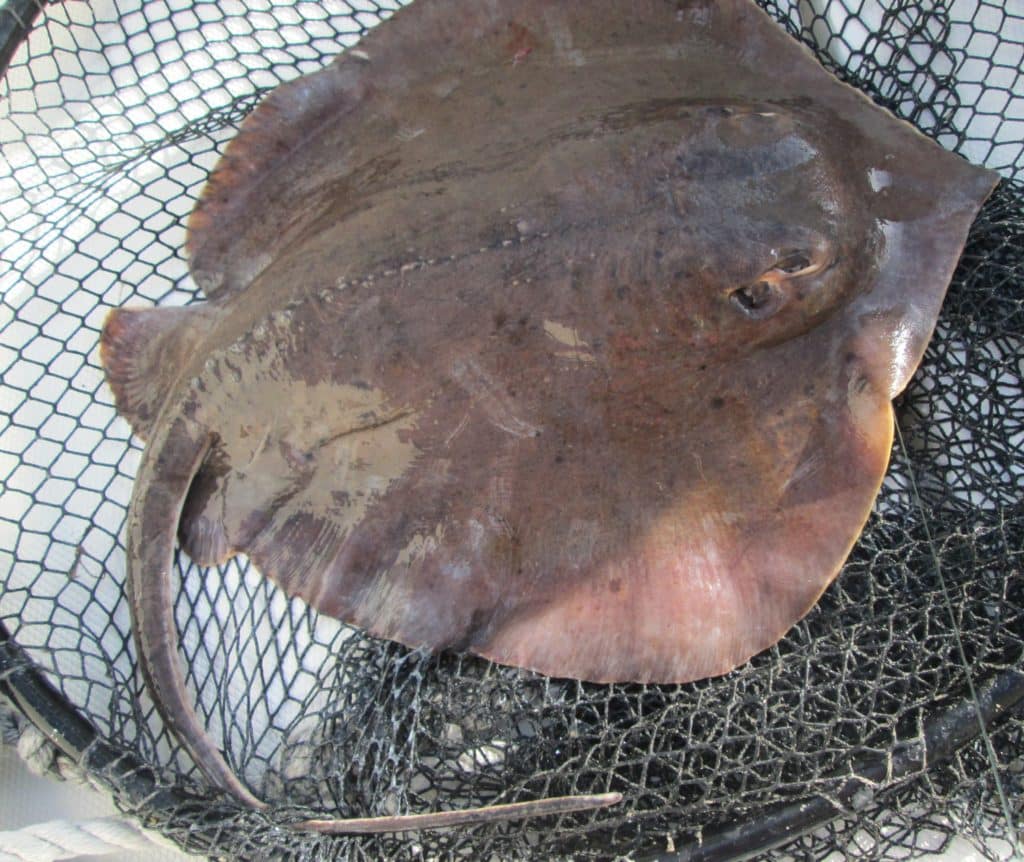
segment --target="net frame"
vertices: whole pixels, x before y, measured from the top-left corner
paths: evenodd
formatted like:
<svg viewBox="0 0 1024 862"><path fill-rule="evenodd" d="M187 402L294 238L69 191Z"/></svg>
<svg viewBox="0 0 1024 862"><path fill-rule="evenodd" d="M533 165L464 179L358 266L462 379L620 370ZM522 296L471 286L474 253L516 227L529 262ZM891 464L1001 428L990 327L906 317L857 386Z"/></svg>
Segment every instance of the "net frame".
<svg viewBox="0 0 1024 862"><path fill-rule="evenodd" d="M955 830L971 833L996 856L1015 839L1022 730L1021 441L1019 343L1022 228L1020 71L1023 19L985 2L966 18L938 3L762 3L791 33L812 45L826 66L945 145L1001 171L1006 178L976 223L923 369L898 405L901 433L881 501L847 568L818 608L777 646L729 679L682 687L596 686L545 680L458 656L433 657L365 640L286 601L244 565L224 567L213 587L183 558L178 620L204 719L221 733L236 768L274 797L281 791L315 809L361 815L610 789L628 794L624 810L531 824L524 838L501 827L479 827L454 834L327 839L285 834L270 819L208 794L192 765L163 730L135 675L117 560L123 505L139 451L104 395L93 352L104 305L119 304L117 277L150 302L178 303L194 299L176 235L213 161L239 121L276 82L317 67L391 7L374 3L284 4L233 16L229 4L148 3L86 28L31 0L5 4L0 21L16 20L10 33L34 33L14 57L0 121L41 150L27 163L11 161L0 198L7 221L0 247L28 298L4 281L4 347L19 346L4 358L4 425L5 535L12 538L0 606L1 676L7 693L109 785L119 803L191 849L240 857L375 858L418 851L449 859L462 855L687 858L728 858L772 846L794 828L830 827L800 838L791 855L818 859L834 846L870 859L923 851ZM213 87L195 92L166 72L205 48ZM173 55L210 24L211 7L223 13L223 39ZM74 164L34 122L76 136L84 162ZM826 743L807 757L786 705ZM87 258L81 282L47 295L78 255ZM103 99L129 116L129 127L102 132L114 115L87 111ZM40 420L24 410L55 384L54 410ZM345 779L312 781L310 764L340 764ZM75 59L61 55L61 33L74 33ZM888 625L890 638L864 636L871 623ZM27 95L44 100L33 112L12 103ZM72 483L75 492L54 504L57 483ZM209 45L234 45L227 58L209 56ZM794 695L792 670L803 670L805 691ZM824 694L837 687L846 699L846 712ZM985 9L1003 13L998 27L981 21ZM481 721L479 703L508 716ZM117 183L139 186L144 205L121 189ZM265 651L283 629L289 644ZM60 91L53 105L42 94L49 84ZM289 663L292 672L283 679L272 665ZM246 651L253 632L265 650Z"/></svg>

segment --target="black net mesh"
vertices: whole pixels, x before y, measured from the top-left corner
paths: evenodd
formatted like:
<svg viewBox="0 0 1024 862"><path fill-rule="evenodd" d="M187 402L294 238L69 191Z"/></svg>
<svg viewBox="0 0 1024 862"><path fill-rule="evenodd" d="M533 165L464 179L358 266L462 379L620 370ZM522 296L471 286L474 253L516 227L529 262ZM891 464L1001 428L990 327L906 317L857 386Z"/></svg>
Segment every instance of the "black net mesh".
<svg viewBox="0 0 1024 862"><path fill-rule="evenodd" d="M972 232L924 364L897 405L899 431L884 492L846 568L816 609L777 646L726 678L677 687L590 685L549 679L455 655L432 657L368 639L285 598L242 561L208 573L179 558L184 587L176 609L192 689L203 719L258 796L288 801L269 815L250 812L209 791L198 771L163 728L138 677L122 588L124 512L141 449L115 411L98 365L97 342L106 311L127 301L181 304L198 298L183 255L184 221L220 151L262 95L282 81L319 68L395 7L366 0L223 2L100 0L39 6L39 0L13 0L0 9L4 37L29 29L0 85L0 406L0 618L6 643L0 675L36 719L62 726L66 748L88 748L86 762L123 806L190 849L243 858L707 858L747 853L795 834L786 851L796 858L906 858L967 840L990 858L1011 858L1024 820L1024 597L1024 400L1021 338L1024 331L1024 8L996 0L761 0L783 27L812 46L825 65L945 145L1005 177ZM412 812L603 790L622 791L624 803L602 812L428 833L326 838L283 830L278 824L311 810L351 816ZM37 687L10 662L26 655L54 688Z"/></svg>

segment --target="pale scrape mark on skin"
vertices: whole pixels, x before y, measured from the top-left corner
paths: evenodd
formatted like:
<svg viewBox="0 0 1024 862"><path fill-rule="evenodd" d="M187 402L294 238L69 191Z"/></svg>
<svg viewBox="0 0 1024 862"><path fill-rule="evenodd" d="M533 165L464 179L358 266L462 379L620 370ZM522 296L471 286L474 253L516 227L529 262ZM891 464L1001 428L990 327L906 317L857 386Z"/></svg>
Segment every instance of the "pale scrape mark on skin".
<svg viewBox="0 0 1024 862"><path fill-rule="evenodd" d="M450 447L453 442L465 428L469 420L469 413L466 412L454 430L447 437L444 442L444 448Z"/></svg>
<svg viewBox="0 0 1024 862"><path fill-rule="evenodd" d="M355 488L362 492L355 517L361 519L366 508L376 496L383 495L394 481L400 478L415 461L418 451L408 440L408 435L416 426L417 416L413 413L403 413L389 420L378 422L370 427L356 429L341 436L324 446L332 450L333 458L338 467L347 469L348 489ZM325 474L322 488L325 498L338 489L327 470L317 474ZM311 511L317 511L317 501L311 500Z"/></svg>
<svg viewBox="0 0 1024 862"><path fill-rule="evenodd" d="M456 77L442 79L431 87L432 92L441 100L447 99L450 96L460 87L461 83L460 79Z"/></svg>
<svg viewBox="0 0 1024 862"><path fill-rule="evenodd" d="M566 346L567 350L558 351L555 355L564 358L575 360L579 362L595 362L596 360L587 342L582 339L576 329L572 328L551 320L545 320L543 325L545 333L557 342Z"/></svg>
<svg viewBox="0 0 1024 862"><path fill-rule="evenodd" d="M882 169L872 167L868 169L868 177L873 191L877 193L891 186L893 182L893 177L889 172Z"/></svg>
<svg viewBox="0 0 1024 862"><path fill-rule="evenodd" d="M785 481L780 490L784 494L792 487L800 484L821 471L825 468L825 458L823 453L818 450L813 450L810 455L799 462L789 477Z"/></svg>
<svg viewBox="0 0 1024 862"><path fill-rule="evenodd" d="M296 511L314 514L333 511L342 519L346 530L362 519L370 505L410 468L420 453L409 439L419 420L419 413L390 402L383 390L330 382L310 383L291 376L275 362L261 366L243 365L241 375L220 375L218 384L225 397L207 407L206 419L223 427L233 414L252 418L242 423L253 430L249 433L223 439L220 443L229 462L242 465L248 475L262 477L268 487L302 476L302 493L292 501ZM265 404L287 403L294 409L275 414L270 422L258 421ZM345 488L344 504L338 503L338 488Z"/></svg>
<svg viewBox="0 0 1024 862"><path fill-rule="evenodd" d="M467 524L468 530L468 542L470 550L478 554L484 546L485 539L488 531L486 527L479 521L474 518L470 518Z"/></svg>
<svg viewBox="0 0 1024 862"><path fill-rule="evenodd" d="M442 573L453 582L465 582L469 580L471 575L471 568L468 562L459 558L454 562L442 562L439 568Z"/></svg>
<svg viewBox="0 0 1024 862"><path fill-rule="evenodd" d="M541 433L539 428L516 415L515 405L512 399L500 391L499 385L476 361L459 359L451 364L451 376L473 398L493 425L516 437L524 438L537 436Z"/></svg>
<svg viewBox="0 0 1024 862"><path fill-rule="evenodd" d="M243 469L250 468L258 456L266 449L267 443L273 431L274 427L272 423L267 425L256 444L252 450L252 454L244 464Z"/></svg>
<svg viewBox="0 0 1024 862"><path fill-rule="evenodd" d="M416 533L409 542L399 553L395 562L395 566L401 568L421 560L428 556L442 546L445 533L445 526L439 522L432 533Z"/></svg>
<svg viewBox="0 0 1024 862"><path fill-rule="evenodd" d="M406 618L406 610L413 595L412 587L409 582L401 579L388 577L389 571L381 571L377 576L371 589L367 590L362 611L374 619L379 630L388 631L400 627ZM329 583L325 580L323 590Z"/></svg>
<svg viewBox="0 0 1024 862"><path fill-rule="evenodd" d="M564 22L556 15L548 15L546 23L555 48L555 56L557 61L566 65L579 67L586 65L587 61L583 52L574 47L574 39L571 32Z"/></svg>
<svg viewBox="0 0 1024 862"><path fill-rule="evenodd" d="M414 140L426 132L426 128L420 127L411 128L409 127L401 127L396 133L395 137L402 143L408 143Z"/></svg>

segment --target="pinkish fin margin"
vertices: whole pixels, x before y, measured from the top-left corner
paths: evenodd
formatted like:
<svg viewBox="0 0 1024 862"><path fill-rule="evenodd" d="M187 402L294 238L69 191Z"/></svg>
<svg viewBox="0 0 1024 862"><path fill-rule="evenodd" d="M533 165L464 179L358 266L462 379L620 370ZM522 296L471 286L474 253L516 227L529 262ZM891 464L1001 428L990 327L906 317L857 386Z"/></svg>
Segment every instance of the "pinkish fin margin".
<svg viewBox="0 0 1024 862"><path fill-rule="evenodd" d="M144 440L150 436L154 422L180 373L184 362L195 341L196 324L204 312L199 309L186 307L141 309L115 309L110 312L104 324L100 342L100 358L115 398L117 411L128 420L135 434Z"/></svg>

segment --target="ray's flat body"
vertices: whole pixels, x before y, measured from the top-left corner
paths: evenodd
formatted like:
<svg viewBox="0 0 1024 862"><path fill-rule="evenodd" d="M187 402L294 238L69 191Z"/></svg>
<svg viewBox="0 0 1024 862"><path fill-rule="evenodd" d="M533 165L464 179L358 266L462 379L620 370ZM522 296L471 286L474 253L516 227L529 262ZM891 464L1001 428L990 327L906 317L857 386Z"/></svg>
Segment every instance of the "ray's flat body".
<svg viewBox="0 0 1024 862"><path fill-rule="evenodd" d="M597 681L681 682L724 673L779 639L809 609L840 568L868 515L887 465L892 435L891 404L920 361L967 231L996 177L943 150L827 74L804 50L747 0L584 2L416 0L324 70L277 89L244 124L189 222L191 266L209 301L189 308L115 312L104 330L103 357L119 408L147 443L129 515L129 589L143 668L166 717L215 780L238 791L187 701L172 631L170 569L176 533L192 559L207 566L244 551L265 575L319 610L410 646L460 649L548 674Z"/></svg>

